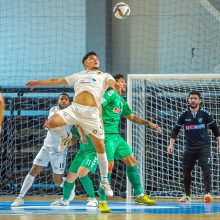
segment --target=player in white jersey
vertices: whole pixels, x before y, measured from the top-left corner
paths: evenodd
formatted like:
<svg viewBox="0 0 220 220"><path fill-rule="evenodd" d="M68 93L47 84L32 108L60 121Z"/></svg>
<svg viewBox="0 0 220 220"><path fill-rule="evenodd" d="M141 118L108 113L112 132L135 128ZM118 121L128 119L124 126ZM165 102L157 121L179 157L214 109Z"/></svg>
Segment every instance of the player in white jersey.
<svg viewBox="0 0 220 220"><path fill-rule="evenodd" d="M44 140L44 144L35 158L33 162L33 165L27 176L26 176L21 189L19 195L16 199L10 206L22 206L24 203L24 197L29 189L33 183L36 176L40 174L44 167L47 167L49 163L52 165L54 183L62 187L63 181L63 175L66 165L66 161L67 149L60 151L60 147L61 139L60 135L53 131L53 129L48 129L46 137ZM50 109L48 118L52 117L52 115L56 114L59 110L64 109L70 105L70 99L68 94L63 93L58 96L58 106L55 106ZM63 131L67 133L71 132L72 126L68 125L62 127Z"/></svg>
<svg viewBox="0 0 220 220"><path fill-rule="evenodd" d="M74 85L75 96L72 104L67 108L58 112L58 113L53 115L48 121L47 126L50 128L56 128L56 130L61 136L63 140L63 144L62 147L65 148L69 140L72 138L71 135L66 136L63 132L59 127L66 125L78 125L88 134L92 141L95 147L97 154L97 158L100 170L101 176L101 186L104 190L107 196L114 196L107 178L108 172L108 163L106 154L105 150L104 139L104 132L101 118L100 113L102 96L108 87L114 88L115 82L114 78L109 74L99 71L99 59L95 52L88 52L84 57L82 62L86 70L71 75L63 78L55 78L44 80L29 81L26 85L32 89L37 86L45 86L68 85Z"/></svg>

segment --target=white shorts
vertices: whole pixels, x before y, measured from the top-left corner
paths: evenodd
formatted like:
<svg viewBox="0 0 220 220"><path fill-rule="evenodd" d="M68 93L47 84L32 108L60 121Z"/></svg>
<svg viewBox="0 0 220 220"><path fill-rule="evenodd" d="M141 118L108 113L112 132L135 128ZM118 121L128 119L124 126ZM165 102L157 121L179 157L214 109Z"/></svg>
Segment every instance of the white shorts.
<svg viewBox="0 0 220 220"><path fill-rule="evenodd" d="M57 114L58 114L63 118L67 125L80 125L84 131L88 134L92 134L96 137L100 139L104 139L104 131L102 123L100 117L100 113L98 108L96 107L84 106L76 103L72 103L70 106L64 109L57 112Z"/></svg>
<svg viewBox="0 0 220 220"><path fill-rule="evenodd" d="M33 164L45 167L47 167L50 161L52 167L53 173L58 174L63 174L65 170L66 164L66 162L67 150L63 151L64 152L59 152L58 149L56 149L52 147L48 147L44 145L43 145L41 149L35 158L33 162Z"/></svg>

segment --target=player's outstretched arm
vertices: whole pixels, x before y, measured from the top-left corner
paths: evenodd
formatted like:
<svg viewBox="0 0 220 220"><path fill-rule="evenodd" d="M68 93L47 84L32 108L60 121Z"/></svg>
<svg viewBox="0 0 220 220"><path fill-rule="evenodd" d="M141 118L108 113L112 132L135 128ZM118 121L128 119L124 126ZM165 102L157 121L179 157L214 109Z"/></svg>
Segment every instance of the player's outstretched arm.
<svg viewBox="0 0 220 220"><path fill-rule="evenodd" d="M68 85L67 80L66 82L65 78L50 78L52 79L42 80L36 80L27 82L26 85L27 86L31 88L31 90L38 86L53 86L64 85Z"/></svg>
<svg viewBox="0 0 220 220"><path fill-rule="evenodd" d="M154 129L158 132L161 133L162 131L160 127L161 126L159 126L156 124L147 120L148 119L141 118L134 114L131 114L127 116L127 119L137 124L143 125L147 125L153 129Z"/></svg>

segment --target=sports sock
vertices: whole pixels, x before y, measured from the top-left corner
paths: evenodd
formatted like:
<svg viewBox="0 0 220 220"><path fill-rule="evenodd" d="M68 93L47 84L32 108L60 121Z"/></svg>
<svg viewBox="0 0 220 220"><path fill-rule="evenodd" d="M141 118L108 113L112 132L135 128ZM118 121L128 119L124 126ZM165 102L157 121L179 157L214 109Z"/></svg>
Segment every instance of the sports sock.
<svg viewBox="0 0 220 220"><path fill-rule="evenodd" d="M128 178L131 184L134 189L134 193L137 197L138 194L138 196L143 195L143 191L140 179L140 176L138 172L137 165L133 166L128 166L127 165L126 170L128 177Z"/></svg>
<svg viewBox="0 0 220 220"><path fill-rule="evenodd" d="M101 175L101 181L103 178L107 178L108 176L108 162L106 152L101 154L99 153L97 153L97 158L98 162Z"/></svg>
<svg viewBox="0 0 220 220"><path fill-rule="evenodd" d="M93 184L89 176L87 175L79 179L83 186L83 187L90 198L95 198L95 194Z"/></svg>
<svg viewBox="0 0 220 220"><path fill-rule="evenodd" d="M191 173L192 169L190 168L185 167L183 168L183 172L184 188L186 196L190 196L191 192L191 178L192 180Z"/></svg>
<svg viewBox="0 0 220 220"><path fill-rule="evenodd" d="M75 184L75 182L71 183L69 183L66 181L64 182L63 191L63 200L69 200L69 198Z"/></svg>
<svg viewBox="0 0 220 220"><path fill-rule="evenodd" d="M100 201L106 201L106 196L104 191L99 185L99 191L98 191L100 199ZM111 173L108 173L108 179L110 183L111 177ZM100 183L100 178L99 181Z"/></svg>
<svg viewBox="0 0 220 220"><path fill-rule="evenodd" d="M62 177L62 183L59 185L62 189L64 186L64 182L66 181L66 177Z"/></svg>
<svg viewBox="0 0 220 220"><path fill-rule="evenodd" d="M35 177L29 174L26 175L28 176L26 176L22 185L22 188L21 189L18 197L21 198L23 198L24 197L31 186L33 184Z"/></svg>

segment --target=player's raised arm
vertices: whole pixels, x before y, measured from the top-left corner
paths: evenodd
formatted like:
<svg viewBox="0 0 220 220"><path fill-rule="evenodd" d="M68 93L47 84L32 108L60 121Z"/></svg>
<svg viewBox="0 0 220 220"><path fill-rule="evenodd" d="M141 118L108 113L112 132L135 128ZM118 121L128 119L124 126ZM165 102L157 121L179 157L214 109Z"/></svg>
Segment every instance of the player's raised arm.
<svg viewBox="0 0 220 220"><path fill-rule="evenodd" d="M68 84L65 78L49 78L51 79L43 80L36 80L27 82L26 85L32 89L33 89L38 86L53 86L64 85L68 85Z"/></svg>
<svg viewBox="0 0 220 220"><path fill-rule="evenodd" d="M127 119L133 122L134 123L142 125L146 125L153 129L154 129L158 132L161 133L162 131L160 127L159 125L158 127L158 125L154 123L149 121L146 119L139 117L138 116L134 114L131 114L127 116Z"/></svg>

